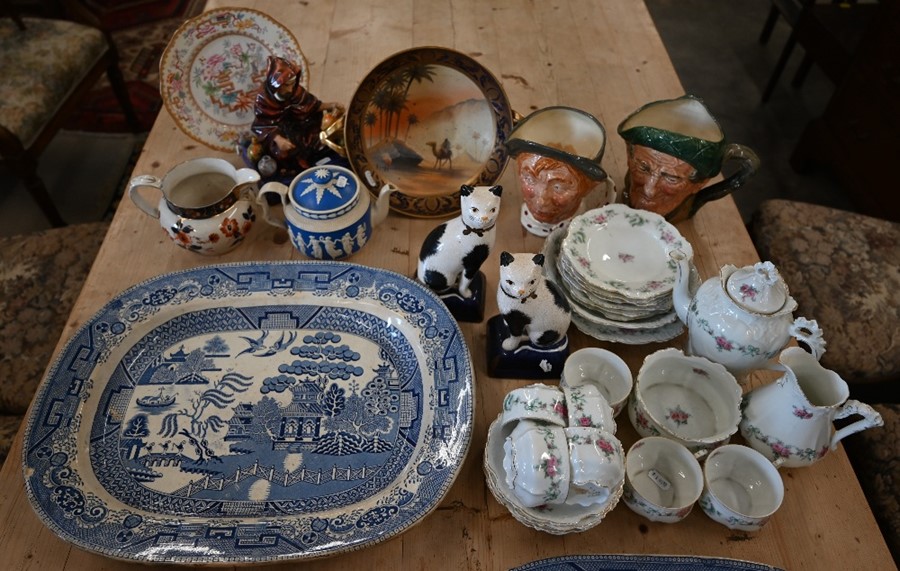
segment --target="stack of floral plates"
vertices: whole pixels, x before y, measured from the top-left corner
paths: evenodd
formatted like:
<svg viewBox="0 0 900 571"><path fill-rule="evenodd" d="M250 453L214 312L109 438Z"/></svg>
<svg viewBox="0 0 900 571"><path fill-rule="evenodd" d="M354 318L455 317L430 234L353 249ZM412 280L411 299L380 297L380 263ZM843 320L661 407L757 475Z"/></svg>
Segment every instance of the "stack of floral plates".
<svg viewBox="0 0 900 571"><path fill-rule="evenodd" d="M677 280L677 265L668 253L678 249L691 259L693 254L691 244L661 216L647 211L634 209L622 204L611 204L575 217L567 229L559 231L548 237L544 250L547 275L559 285L572 307L572 322L583 332L601 340L633 344L667 341L681 333L683 328L673 308L672 290Z"/></svg>

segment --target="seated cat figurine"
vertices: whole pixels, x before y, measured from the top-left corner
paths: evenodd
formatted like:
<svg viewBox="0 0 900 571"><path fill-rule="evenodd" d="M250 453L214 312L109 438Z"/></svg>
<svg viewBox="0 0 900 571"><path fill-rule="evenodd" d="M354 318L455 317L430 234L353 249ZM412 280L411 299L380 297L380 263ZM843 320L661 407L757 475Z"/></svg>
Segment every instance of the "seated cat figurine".
<svg viewBox="0 0 900 571"><path fill-rule="evenodd" d="M464 185L460 187L461 203L461 214L433 229L426 238L420 250L417 274L419 280L438 293L443 293L455 286L461 297L468 298L472 295L469 286L488 256L496 235L495 225L498 218L502 186L474 186Z"/></svg>
<svg viewBox="0 0 900 571"><path fill-rule="evenodd" d="M565 338L571 319L571 310L568 302L553 283L545 280L542 271L544 260L544 254L519 253L514 255L504 251L500 257L500 280L497 293L497 299L500 315L509 329L510 336L503 340L502 345L503 350L510 351L516 350L523 341L530 341L534 347L546 347L554 344Z"/></svg>

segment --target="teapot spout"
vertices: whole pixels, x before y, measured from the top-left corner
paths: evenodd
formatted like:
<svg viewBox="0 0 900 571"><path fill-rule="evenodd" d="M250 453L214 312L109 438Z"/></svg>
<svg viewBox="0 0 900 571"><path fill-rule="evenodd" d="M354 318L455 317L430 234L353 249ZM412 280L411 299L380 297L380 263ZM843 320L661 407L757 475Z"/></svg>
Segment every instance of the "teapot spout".
<svg viewBox="0 0 900 571"><path fill-rule="evenodd" d="M677 275L677 280L673 289L673 306L678 317L683 323L687 324L688 318L688 309L691 299L689 284L690 282L690 270L687 255L680 250L674 250L669 253L670 258L676 262L678 270Z"/></svg>
<svg viewBox="0 0 900 571"><path fill-rule="evenodd" d="M391 194L399 189L397 187L387 182L382 188L379 193L379 195L372 207L371 217L372 225L376 226L382 222L386 217L390 208L389 202Z"/></svg>

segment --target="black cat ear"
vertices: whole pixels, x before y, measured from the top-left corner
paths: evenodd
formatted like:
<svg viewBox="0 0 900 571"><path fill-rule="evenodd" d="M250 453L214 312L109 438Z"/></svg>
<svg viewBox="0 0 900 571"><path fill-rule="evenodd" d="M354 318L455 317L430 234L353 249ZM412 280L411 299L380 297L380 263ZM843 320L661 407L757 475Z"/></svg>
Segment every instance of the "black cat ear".
<svg viewBox="0 0 900 571"><path fill-rule="evenodd" d="M469 185L462 185L460 188L460 192L461 196L468 196L474 191L474 187Z"/></svg>
<svg viewBox="0 0 900 571"><path fill-rule="evenodd" d="M514 261L514 257L509 252L505 251L500 254L500 263L501 267L507 266Z"/></svg>
<svg viewBox="0 0 900 571"><path fill-rule="evenodd" d="M535 264L539 266L543 266L544 262L545 259L543 254L536 254L532 259Z"/></svg>
<svg viewBox="0 0 900 571"><path fill-rule="evenodd" d="M501 185L496 185L492 187L491 186L490 192L494 194L495 196L500 197L501 197L503 189Z"/></svg>

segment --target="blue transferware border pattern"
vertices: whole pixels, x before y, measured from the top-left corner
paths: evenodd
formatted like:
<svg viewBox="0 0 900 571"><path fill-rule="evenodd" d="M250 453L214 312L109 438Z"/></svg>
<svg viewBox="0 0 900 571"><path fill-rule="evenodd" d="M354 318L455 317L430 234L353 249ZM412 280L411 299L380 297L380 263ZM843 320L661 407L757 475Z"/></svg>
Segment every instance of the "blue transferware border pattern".
<svg viewBox="0 0 900 571"><path fill-rule="evenodd" d="M396 535L429 513L449 489L467 452L472 430L473 384L471 361L459 328L436 296L407 277L343 262L223 264L160 276L119 294L72 337L51 369L37 396L25 435L24 466L28 496L43 522L64 538L84 548L117 558L151 561L211 563L306 559L361 548ZM365 308L399 318L394 326ZM254 376L257 362L266 364L265 373Z"/></svg>
<svg viewBox="0 0 900 571"><path fill-rule="evenodd" d="M576 555L556 557L535 561L512 569L512 571L784 571L780 569L764 564L733 559L701 556L607 554L609 555Z"/></svg>

